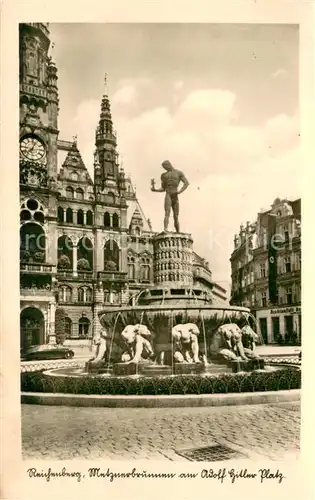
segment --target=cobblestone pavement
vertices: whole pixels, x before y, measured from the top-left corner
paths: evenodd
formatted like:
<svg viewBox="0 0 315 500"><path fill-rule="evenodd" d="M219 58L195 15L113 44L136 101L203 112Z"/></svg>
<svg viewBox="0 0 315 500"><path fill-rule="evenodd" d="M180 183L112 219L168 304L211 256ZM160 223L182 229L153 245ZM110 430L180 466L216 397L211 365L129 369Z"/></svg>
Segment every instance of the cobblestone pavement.
<svg viewBox="0 0 315 500"><path fill-rule="evenodd" d="M197 408L107 408L22 405L22 438L24 459L46 459L55 460L80 459L111 459L115 460L151 459L186 460L175 453L185 449L222 444L242 452L250 459L267 458L273 460L281 460L290 457L298 456L300 435L300 404L296 402L267 405L257 405Z"/></svg>

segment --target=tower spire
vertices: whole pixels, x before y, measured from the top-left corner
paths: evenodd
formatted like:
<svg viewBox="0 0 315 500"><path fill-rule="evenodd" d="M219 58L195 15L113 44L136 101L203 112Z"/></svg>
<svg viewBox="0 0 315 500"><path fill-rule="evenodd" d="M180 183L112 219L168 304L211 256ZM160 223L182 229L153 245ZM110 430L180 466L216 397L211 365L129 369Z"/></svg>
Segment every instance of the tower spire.
<svg viewBox="0 0 315 500"><path fill-rule="evenodd" d="M96 156L99 162L97 166L98 170L98 174L101 184L105 184L107 180L117 180L119 167L118 162L118 156L116 150L117 145L116 138L116 134L113 125L110 103L107 93L108 91L108 76L105 72L104 79L104 93L102 97L100 117L96 130L95 138Z"/></svg>

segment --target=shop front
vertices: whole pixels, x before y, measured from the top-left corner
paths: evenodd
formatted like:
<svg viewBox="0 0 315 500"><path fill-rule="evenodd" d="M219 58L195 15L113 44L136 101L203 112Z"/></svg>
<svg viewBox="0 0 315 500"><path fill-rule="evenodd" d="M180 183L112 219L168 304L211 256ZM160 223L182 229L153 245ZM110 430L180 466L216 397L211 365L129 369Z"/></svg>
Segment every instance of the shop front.
<svg viewBox="0 0 315 500"><path fill-rule="evenodd" d="M260 309L256 311L256 317L258 326L263 339L266 344L276 343L279 344L299 344L301 341L301 306L289 306L287 307L283 307Z"/></svg>

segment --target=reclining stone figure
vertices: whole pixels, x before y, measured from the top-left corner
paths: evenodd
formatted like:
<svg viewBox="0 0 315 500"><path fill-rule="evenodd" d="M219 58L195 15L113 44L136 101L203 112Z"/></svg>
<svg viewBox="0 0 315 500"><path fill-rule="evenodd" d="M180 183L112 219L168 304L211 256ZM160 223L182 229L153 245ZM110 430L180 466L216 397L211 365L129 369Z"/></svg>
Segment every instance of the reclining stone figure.
<svg viewBox="0 0 315 500"><path fill-rule="evenodd" d="M256 359L260 357L259 356L256 351L256 345L259 341L259 337L255 331L248 325L247 325L243 327L241 331L242 335L242 341L244 348L244 352L247 357L252 359Z"/></svg>
<svg viewBox="0 0 315 500"><path fill-rule="evenodd" d="M172 338L174 345L174 360L179 363L199 363L199 351L198 336L200 332L196 324L188 323L186 324L178 324L172 328Z"/></svg>
<svg viewBox="0 0 315 500"><path fill-rule="evenodd" d="M228 323L220 326L215 332L212 338L209 349L211 357L216 358L220 360L230 361L240 359L246 360L248 359L244 351L244 348L242 342L242 333L240 328L236 324L232 323Z"/></svg>
<svg viewBox="0 0 315 500"><path fill-rule="evenodd" d="M125 342L127 349L122 356L122 361L126 363L138 363L144 358L146 359L154 357L154 352L151 344L149 340L147 340L151 338L151 333L145 325L138 324L134 325L127 325L122 332L121 335Z"/></svg>

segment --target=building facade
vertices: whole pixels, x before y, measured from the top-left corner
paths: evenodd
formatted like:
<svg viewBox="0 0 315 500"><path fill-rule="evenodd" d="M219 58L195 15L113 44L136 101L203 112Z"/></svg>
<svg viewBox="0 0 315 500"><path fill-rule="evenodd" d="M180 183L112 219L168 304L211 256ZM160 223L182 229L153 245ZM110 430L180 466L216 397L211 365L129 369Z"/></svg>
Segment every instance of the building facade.
<svg viewBox="0 0 315 500"><path fill-rule="evenodd" d="M260 212L255 223L246 222L246 226L241 226L239 232L234 239L234 250L230 258L232 275L231 303L237 305L243 305L250 308L256 317L260 331L265 343L299 343L301 339L301 200L281 200L277 198L272 205L270 210Z"/></svg>
<svg viewBox="0 0 315 500"><path fill-rule="evenodd" d="M81 157L76 137L70 142L59 138L58 120L59 106L57 69L49 54L50 43L48 23L29 23L20 25L20 233L21 347L55 341L60 325L66 337L74 342L88 340L100 330L98 313L104 305L116 305L129 303L137 294L154 283L154 265L153 232L150 221L145 217L132 185L131 179L127 178L119 163L116 134L114 130L108 95L103 96L100 106L100 114L95 133L94 180L90 175ZM213 288L211 273L208 265L202 264L194 265L194 282L208 290ZM62 165L58 165L58 151L66 152L66 156Z"/></svg>

